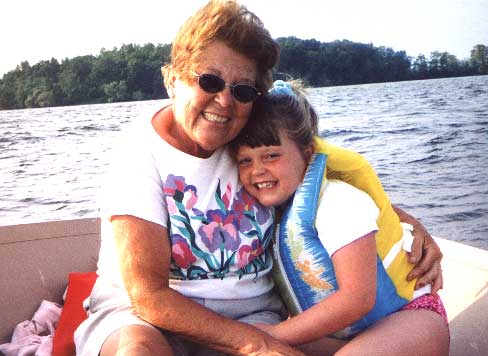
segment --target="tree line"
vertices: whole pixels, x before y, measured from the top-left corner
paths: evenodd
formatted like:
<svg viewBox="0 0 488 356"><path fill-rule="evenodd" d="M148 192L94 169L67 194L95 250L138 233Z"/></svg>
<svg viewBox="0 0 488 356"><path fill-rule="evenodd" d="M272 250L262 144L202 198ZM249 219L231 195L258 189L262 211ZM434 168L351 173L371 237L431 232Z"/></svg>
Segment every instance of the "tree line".
<svg viewBox="0 0 488 356"><path fill-rule="evenodd" d="M31 66L27 61L22 62L16 69L5 74L0 81L0 110L72 105L81 104L147 100L167 97L160 70L162 65L170 61L171 44L151 44L139 45L129 44L110 50L102 49L98 55L77 56L71 59L66 58L59 63L58 59L45 60ZM304 40L293 37L277 38L281 48L280 61L276 69L276 75L303 79L308 86L317 87L400 81L488 74L488 47L481 44L475 45L469 55L469 59L460 60L448 52L432 52L429 59L423 53L412 59L405 51L396 51L388 47L376 47L371 44L357 43L346 40L323 43L314 39Z"/></svg>

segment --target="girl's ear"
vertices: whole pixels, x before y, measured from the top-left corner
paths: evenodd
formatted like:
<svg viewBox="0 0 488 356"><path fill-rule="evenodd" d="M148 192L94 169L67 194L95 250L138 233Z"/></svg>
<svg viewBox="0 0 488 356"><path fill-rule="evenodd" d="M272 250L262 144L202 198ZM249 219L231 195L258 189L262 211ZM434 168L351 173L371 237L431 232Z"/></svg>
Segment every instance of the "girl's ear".
<svg viewBox="0 0 488 356"><path fill-rule="evenodd" d="M314 147L312 143L311 145L310 145L304 149L303 150L303 154L305 159L308 165L311 159L313 154L314 154Z"/></svg>

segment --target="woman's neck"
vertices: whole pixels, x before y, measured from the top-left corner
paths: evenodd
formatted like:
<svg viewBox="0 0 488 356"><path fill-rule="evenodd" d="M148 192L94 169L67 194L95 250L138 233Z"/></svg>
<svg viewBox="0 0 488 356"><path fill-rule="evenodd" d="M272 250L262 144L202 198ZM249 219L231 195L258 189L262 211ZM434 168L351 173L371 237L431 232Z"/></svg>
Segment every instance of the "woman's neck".
<svg viewBox="0 0 488 356"><path fill-rule="evenodd" d="M184 131L176 121L174 117L171 105L170 105L157 112L152 119L152 125L157 134L170 145L179 150L190 155L201 158L209 158L216 151L209 151L205 150L199 145L189 138Z"/></svg>

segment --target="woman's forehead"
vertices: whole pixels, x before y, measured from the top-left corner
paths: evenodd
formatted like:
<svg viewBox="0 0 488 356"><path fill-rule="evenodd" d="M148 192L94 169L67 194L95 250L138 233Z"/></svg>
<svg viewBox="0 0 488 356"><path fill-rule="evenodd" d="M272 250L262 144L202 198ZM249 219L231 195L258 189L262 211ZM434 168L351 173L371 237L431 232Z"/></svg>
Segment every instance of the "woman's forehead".
<svg viewBox="0 0 488 356"><path fill-rule="evenodd" d="M255 61L247 57L235 50L231 48L221 41L214 41L202 50L195 60L196 69L203 69L210 71L214 74L223 75L230 74L234 77L239 75L244 79L248 80L249 79L255 80L257 71L257 67Z"/></svg>

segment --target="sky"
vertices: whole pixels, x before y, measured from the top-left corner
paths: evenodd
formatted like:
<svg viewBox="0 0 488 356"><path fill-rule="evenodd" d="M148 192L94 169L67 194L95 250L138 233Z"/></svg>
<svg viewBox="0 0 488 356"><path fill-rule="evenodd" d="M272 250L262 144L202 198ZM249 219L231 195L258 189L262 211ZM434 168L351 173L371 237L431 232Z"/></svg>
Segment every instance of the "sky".
<svg viewBox="0 0 488 356"><path fill-rule="evenodd" d="M313 38L322 42L346 39L354 42L371 43L375 46L391 47L396 51L405 50L409 56L415 57L422 52L428 59L433 51L448 52L460 59L469 58L471 49L477 44L488 45L488 0L283 0L240 0L241 4L245 5L263 21L273 38L293 36L303 39ZM40 61L55 58L60 62L64 59L89 54L98 55L102 48L108 49L119 48L122 44L171 43L181 24L207 0L139 0L135 1L101 0L70 1L64 0L1 0L0 5L0 77L26 60L32 65Z"/></svg>

